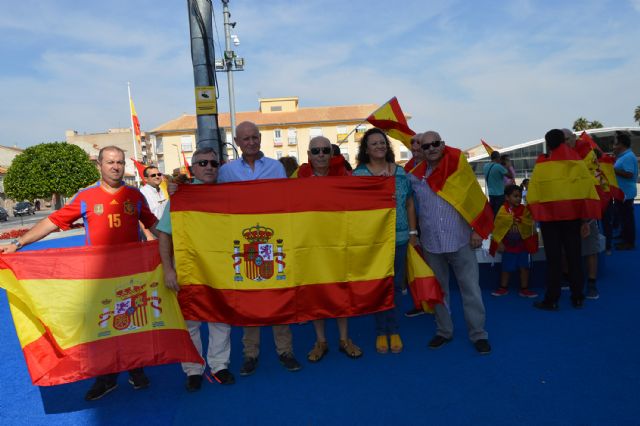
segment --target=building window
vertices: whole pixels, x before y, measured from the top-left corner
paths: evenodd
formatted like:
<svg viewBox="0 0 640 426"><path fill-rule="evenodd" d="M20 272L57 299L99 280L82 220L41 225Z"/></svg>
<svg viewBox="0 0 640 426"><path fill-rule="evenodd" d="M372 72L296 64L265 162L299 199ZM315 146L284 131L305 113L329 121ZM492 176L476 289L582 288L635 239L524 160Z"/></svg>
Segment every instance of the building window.
<svg viewBox="0 0 640 426"><path fill-rule="evenodd" d="M274 132L274 146L282 146L282 130L280 129L275 129Z"/></svg>
<svg viewBox="0 0 640 426"><path fill-rule="evenodd" d="M271 106L270 109L271 112L278 112L282 111L282 106Z"/></svg>
<svg viewBox="0 0 640 426"><path fill-rule="evenodd" d="M347 126L338 126L336 127L337 135L337 141L339 144L342 140L346 142L348 135L348 133Z"/></svg>
<svg viewBox="0 0 640 426"><path fill-rule="evenodd" d="M322 136L323 134L322 128L310 128L309 132L310 138L310 139L318 136Z"/></svg>
<svg viewBox="0 0 640 426"><path fill-rule="evenodd" d="M346 147L340 147L340 151L342 155L347 161L347 162L349 161L349 157L348 148Z"/></svg>
<svg viewBox="0 0 640 426"><path fill-rule="evenodd" d="M276 156L276 160L277 159L279 160L281 157L282 159L283 153L284 152L277 150L279 151L275 151Z"/></svg>
<svg viewBox="0 0 640 426"><path fill-rule="evenodd" d="M182 136L181 139L181 150L184 152L189 152L193 151L192 142L192 137L190 136Z"/></svg>
<svg viewBox="0 0 640 426"><path fill-rule="evenodd" d="M232 144L232 133L230 132L225 132L225 137L226 143Z"/></svg>
<svg viewBox="0 0 640 426"><path fill-rule="evenodd" d="M366 126L361 124L356 127L356 132L354 138L354 139L356 143L360 143L361 140L367 130L367 128Z"/></svg>
<svg viewBox="0 0 640 426"><path fill-rule="evenodd" d="M400 159L403 160L409 160L410 156L410 151L403 145L401 145L400 148Z"/></svg>
<svg viewBox="0 0 640 426"><path fill-rule="evenodd" d="M152 142L154 138L155 140L155 150L157 154L163 154L163 142L162 137L152 137Z"/></svg>
<svg viewBox="0 0 640 426"><path fill-rule="evenodd" d="M288 145L297 145L297 129L293 128L289 128L288 131Z"/></svg>
<svg viewBox="0 0 640 426"><path fill-rule="evenodd" d="M298 155L297 151L289 151L288 156L291 157L295 158L297 162L298 160Z"/></svg>

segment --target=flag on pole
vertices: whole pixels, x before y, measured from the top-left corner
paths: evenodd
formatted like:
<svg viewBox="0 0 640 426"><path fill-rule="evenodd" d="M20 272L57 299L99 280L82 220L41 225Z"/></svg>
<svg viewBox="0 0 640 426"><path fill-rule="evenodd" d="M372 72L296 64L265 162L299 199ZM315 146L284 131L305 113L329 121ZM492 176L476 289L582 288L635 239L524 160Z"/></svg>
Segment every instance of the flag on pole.
<svg viewBox="0 0 640 426"><path fill-rule="evenodd" d="M489 156L494 152L494 149L483 140L481 138L481 142L486 151Z"/></svg>
<svg viewBox="0 0 640 426"><path fill-rule="evenodd" d="M138 161L132 157L131 159L135 166L142 183L142 184L146 184L146 180L144 176L144 170L148 167L144 164Z"/></svg>
<svg viewBox="0 0 640 426"><path fill-rule="evenodd" d="M191 174L189 162L188 162L184 153L184 151L181 151L183 163L185 171L185 173L190 180L192 178L192 174Z"/></svg>
<svg viewBox="0 0 640 426"><path fill-rule="evenodd" d="M415 307L423 310L428 313L433 313L437 304L444 303L444 296L440 284L431 268L426 262L417 248L409 244L407 255L407 278L409 283L409 287Z"/></svg>
<svg viewBox="0 0 640 426"><path fill-rule="evenodd" d="M319 179L275 179L212 185L185 185L173 195L170 206L175 260L180 290L178 296L185 319L248 326L294 323L323 318L345 317L368 314L393 308L394 299L393 281L395 242L395 179L391 177L329 177Z"/></svg>
<svg viewBox="0 0 640 426"><path fill-rule="evenodd" d="M137 145L137 149L139 149L142 153L141 144L141 129L138 117L135 108L134 104L132 99L130 97L130 101L131 119L132 123L133 131Z"/></svg>
<svg viewBox="0 0 640 426"><path fill-rule="evenodd" d="M204 363L192 343L174 293L165 288L157 241L143 243L131 243L114 246L91 246L5 254L0 257L0 287L6 289L16 330L33 384L40 386L51 386L141 367L178 362Z"/></svg>
<svg viewBox="0 0 640 426"><path fill-rule="evenodd" d="M449 203L482 238L487 238L493 229L494 215L486 197L479 184L475 174L460 149L445 146L444 154L438 165L426 180L432 191ZM421 179L425 177L427 165L424 160L416 166L410 173Z"/></svg>
<svg viewBox="0 0 640 426"><path fill-rule="evenodd" d="M400 141L409 149L411 149L411 139L416 133L408 127L406 118L401 109L396 97L393 97L370 115L366 120L374 126L384 131L389 136Z"/></svg>

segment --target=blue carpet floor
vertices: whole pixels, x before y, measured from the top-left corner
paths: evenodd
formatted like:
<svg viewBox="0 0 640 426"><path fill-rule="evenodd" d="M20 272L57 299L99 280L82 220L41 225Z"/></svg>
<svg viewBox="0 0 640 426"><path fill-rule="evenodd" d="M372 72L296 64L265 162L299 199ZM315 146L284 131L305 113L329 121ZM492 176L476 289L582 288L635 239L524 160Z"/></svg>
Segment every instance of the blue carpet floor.
<svg viewBox="0 0 640 426"><path fill-rule="evenodd" d="M401 319L401 333L406 347L402 354L376 354L374 324L370 316L350 320L352 340L363 347L365 355L357 360L348 359L337 350L337 331L334 320L326 321L330 352L319 364L309 364L304 357L315 341L312 324L292 325L296 353L305 368L295 373L286 372L278 363L270 328L262 329L262 355L255 375L241 378L238 373L242 361L241 330L234 328L231 369L236 375L236 385L226 386L204 382L201 392L190 394L183 389L185 377L178 365L147 368L153 386L136 392L126 382L126 375L120 376L120 388L100 401L86 403L83 397L91 381L41 389L31 385L10 316L4 292L0 292L0 425L156 425L208 424L215 425L343 425L423 424L470 425L640 425L640 341L637 330L640 296L637 266L640 261L639 249L600 257L599 300L586 302L583 310L572 309L567 292L562 296L559 312L543 312L531 308L532 300L518 297L515 291L500 299L489 295L498 278L499 266L482 265L481 274L488 329L494 352L487 356L478 355L468 340L458 292L452 291L452 311L456 328L454 340L437 352L426 347L435 330L432 316ZM545 266L536 263L533 270L534 284L541 293ZM403 311L410 306L409 296L403 299Z"/></svg>

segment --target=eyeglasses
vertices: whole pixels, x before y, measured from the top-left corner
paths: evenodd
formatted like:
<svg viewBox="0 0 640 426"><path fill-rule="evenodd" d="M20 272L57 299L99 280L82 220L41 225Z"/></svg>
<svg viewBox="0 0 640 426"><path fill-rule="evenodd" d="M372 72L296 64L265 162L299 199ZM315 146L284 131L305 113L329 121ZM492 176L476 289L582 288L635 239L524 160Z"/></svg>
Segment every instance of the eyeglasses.
<svg viewBox="0 0 640 426"><path fill-rule="evenodd" d="M163 175L160 173L156 173L152 174L150 174L146 177L156 178L154 177L160 177Z"/></svg>
<svg viewBox="0 0 640 426"><path fill-rule="evenodd" d="M215 160L200 160L195 163L201 167L206 167L209 163L211 166L211 167L215 168L219 167L219 162Z"/></svg>
<svg viewBox="0 0 640 426"><path fill-rule="evenodd" d="M326 155L330 154L332 152L332 148L328 147L323 147L325 148L311 148L310 151L312 155L319 155L321 152Z"/></svg>
<svg viewBox="0 0 640 426"><path fill-rule="evenodd" d="M442 144L445 142L443 141L434 141L434 142L422 144L421 147L424 150L428 150L430 147L437 148Z"/></svg>

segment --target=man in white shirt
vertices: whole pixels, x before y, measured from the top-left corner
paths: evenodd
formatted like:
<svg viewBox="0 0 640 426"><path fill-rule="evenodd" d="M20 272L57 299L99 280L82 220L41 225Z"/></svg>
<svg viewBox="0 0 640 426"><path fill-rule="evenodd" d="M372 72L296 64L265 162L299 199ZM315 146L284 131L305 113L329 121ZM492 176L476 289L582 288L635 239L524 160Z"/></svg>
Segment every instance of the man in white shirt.
<svg viewBox="0 0 640 426"><path fill-rule="evenodd" d="M157 167L152 166L144 168L143 175L147 183L141 187L140 190L145 197L149 205L150 210L159 220L162 216L165 207L167 202L167 199L160 187L164 176L159 171Z"/></svg>

